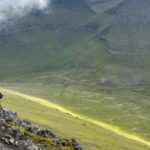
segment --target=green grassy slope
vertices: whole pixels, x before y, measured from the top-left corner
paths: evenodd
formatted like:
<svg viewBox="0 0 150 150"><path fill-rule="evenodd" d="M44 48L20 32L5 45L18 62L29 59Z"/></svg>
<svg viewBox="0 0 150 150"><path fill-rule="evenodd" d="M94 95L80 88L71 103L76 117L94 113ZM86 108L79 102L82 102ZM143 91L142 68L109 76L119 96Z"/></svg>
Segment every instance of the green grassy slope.
<svg viewBox="0 0 150 150"><path fill-rule="evenodd" d="M150 122L149 118L150 116L149 109L150 111L149 93L150 89L149 87L145 88L122 89L106 89L92 90L88 90L81 86L71 87L65 87L60 84L52 84L48 85L28 83L28 84L19 85L13 84L1 85L4 87L17 90L18 91L45 98L50 100L56 103L73 111L91 118L102 121L109 124L113 125L125 131L135 135L140 136L144 139L149 141L150 137L150 128L149 126Z"/></svg>
<svg viewBox="0 0 150 150"><path fill-rule="evenodd" d="M29 119L35 122L53 129L53 130L66 136L77 138L81 143L87 150L98 150L102 149L121 150L132 149L141 150L146 150L150 149L148 147L136 142L129 140L111 132L97 126L88 122L78 119L80 118L73 117L66 113L67 114L58 111L60 110L54 109L52 107L52 109L45 107L33 102L29 99L22 98L22 97L11 94L9 92L5 91L2 90L5 95L5 99L4 100L3 105L14 110L18 112L18 113L22 118Z"/></svg>

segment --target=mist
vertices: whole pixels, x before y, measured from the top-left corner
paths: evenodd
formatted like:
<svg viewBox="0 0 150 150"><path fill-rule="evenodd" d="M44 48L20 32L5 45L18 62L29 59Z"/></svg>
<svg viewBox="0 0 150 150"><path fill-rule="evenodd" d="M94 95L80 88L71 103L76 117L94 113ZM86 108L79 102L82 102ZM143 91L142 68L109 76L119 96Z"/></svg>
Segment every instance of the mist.
<svg viewBox="0 0 150 150"><path fill-rule="evenodd" d="M0 20L1 22L17 16L20 17L25 15L31 11L33 9L44 10L50 2L50 0L0 0Z"/></svg>

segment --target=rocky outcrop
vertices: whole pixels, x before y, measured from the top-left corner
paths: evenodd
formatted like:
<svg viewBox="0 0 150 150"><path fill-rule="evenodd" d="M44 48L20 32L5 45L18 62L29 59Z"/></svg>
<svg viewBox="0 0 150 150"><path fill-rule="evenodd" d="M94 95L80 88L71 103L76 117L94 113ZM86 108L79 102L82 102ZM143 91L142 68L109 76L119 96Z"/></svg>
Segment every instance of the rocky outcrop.
<svg viewBox="0 0 150 150"><path fill-rule="evenodd" d="M47 129L43 129L36 125L30 122L31 121L21 120L19 119L16 112L13 112L9 110L2 108L0 110L0 150L51 150L55 149L55 150L59 149L59 150L67 148L65 149L70 150L83 150L76 141L75 139L63 139L59 137L54 133L51 131Z"/></svg>

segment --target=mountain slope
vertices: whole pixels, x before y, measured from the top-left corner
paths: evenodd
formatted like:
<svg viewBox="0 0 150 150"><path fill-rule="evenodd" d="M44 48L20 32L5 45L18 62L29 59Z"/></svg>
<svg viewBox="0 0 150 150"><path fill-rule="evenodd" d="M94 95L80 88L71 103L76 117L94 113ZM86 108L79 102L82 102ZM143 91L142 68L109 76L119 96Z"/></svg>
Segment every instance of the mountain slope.
<svg viewBox="0 0 150 150"><path fill-rule="evenodd" d="M149 14L150 6L150 1L146 0L138 0L140 1L132 0L132 1L128 0L121 4L117 10L112 10L108 13L114 14L116 16L114 20L112 22L110 26L104 33L102 36L107 40L109 46L109 53L113 56L111 60L117 64L121 64L122 67L124 67L124 74L120 74L121 77L127 85L140 85L149 84L149 72L150 74L149 65L149 59L150 55L149 46L149 41L150 37L149 34L150 30L149 26L150 18ZM116 74L118 74L122 71L116 70ZM127 78L128 75L128 80Z"/></svg>
<svg viewBox="0 0 150 150"><path fill-rule="evenodd" d="M10 91L6 89L2 89L0 90L4 93L5 97L3 104L9 108L11 108L18 112L20 116L26 119L29 119L42 125L48 127L57 133L61 133L61 135L66 135L78 139L83 147L88 150L98 150L106 148L108 149L115 150L124 150L129 149L144 150L148 150L149 148L146 143L146 145L143 145L140 141L138 142L135 141L124 137L111 131L108 129L98 126L91 122L84 120L80 119L82 118L82 113L80 118L61 111L62 107L60 107L56 103L55 106L50 106L52 104L48 102L45 103L51 104L49 105L44 105L44 103L39 102L39 98L33 97L34 96L25 95L21 93ZM44 100L40 98L40 101L44 102ZM30 98L32 100L29 100L29 96ZM28 109L30 111L25 111ZM77 115L80 116L80 114ZM20 107L23 106L25 107ZM63 127L62 125L63 122Z"/></svg>
<svg viewBox="0 0 150 150"><path fill-rule="evenodd" d="M107 61L107 54L106 50L103 45L103 43L99 42L99 38L97 38L97 32L100 32L109 25L109 20L111 19L111 15L103 14L95 14L90 7L91 6L86 7L87 5L83 2L85 5L79 9L71 9L65 8L61 9L54 6L55 10L48 14L40 12L35 12L31 15L23 18L13 25L1 31L1 49L0 47L1 55L1 78L7 79L11 79L14 75L18 75L33 73L37 76L38 73L49 72L51 73L62 70L64 74L67 71L73 73L80 70L87 71L92 74L94 71L99 70L101 71L96 73L96 81L99 77L100 79L99 75L102 71L103 64L105 65ZM92 63L87 61L92 54ZM80 1L76 3L74 7L78 8L78 6ZM79 76L78 79L80 80L83 78ZM101 57L97 57L98 55L102 55ZM71 5L71 2L67 3ZM98 64L101 63L101 66ZM54 1L55 3L58 1Z"/></svg>
<svg viewBox="0 0 150 150"><path fill-rule="evenodd" d="M52 0L52 5L42 12L35 10L28 15L13 22L9 22L6 27L0 30L0 82L1 86L29 94L48 99L72 111L93 119L98 120L117 127L124 131L134 135L139 136L148 141L150 138L150 111L150 96L149 94L150 90L149 85L150 81L149 58L149 0L85 0L72 1L64 0L60 1L56 0ZM97 133L92 130L88 135L88 142L101 134L102 130ZM84 134L77 136L83 141ZM47 122L49 118L45 117L44 122ZM118 143L119 150L123 146ZM78 122L74 126L78 128ZM20 113L24 108L20 108ZM89 138L90 134L92 134L92 138ZM69 134L69 130L65 134ZM102 148L106 146L102 144ZM58 124L59 130L61 128Z"/></svg>

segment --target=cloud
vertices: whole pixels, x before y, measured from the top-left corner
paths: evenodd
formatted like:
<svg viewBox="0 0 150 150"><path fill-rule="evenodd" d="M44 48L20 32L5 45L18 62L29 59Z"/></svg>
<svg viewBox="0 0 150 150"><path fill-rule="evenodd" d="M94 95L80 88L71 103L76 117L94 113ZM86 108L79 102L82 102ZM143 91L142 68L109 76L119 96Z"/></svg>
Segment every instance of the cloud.
<svg viewBox="0 0 150 150"><path fill-rule="evenodd" d="M0 21L3 21L16 16L22 16L29 12L33 9L35 9L42 10L46 8L50 1L51 0L0 0Z"/></svg>

